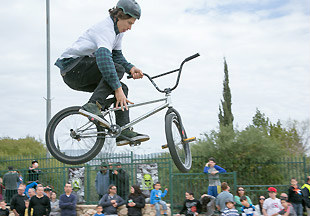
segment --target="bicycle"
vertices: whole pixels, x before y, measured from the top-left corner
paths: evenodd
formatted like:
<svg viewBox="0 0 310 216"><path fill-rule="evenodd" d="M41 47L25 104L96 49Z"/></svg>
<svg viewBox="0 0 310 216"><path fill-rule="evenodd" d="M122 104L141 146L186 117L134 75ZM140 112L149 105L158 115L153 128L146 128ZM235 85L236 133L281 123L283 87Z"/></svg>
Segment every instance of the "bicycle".
<svg viewBox="0 0 310 216"><path fill-rule="evenodd" d="M74 165L85 163L94 158L101 150L104 144L106 138L115 138L121 135L121 131L131 127L139 122L168 107L165 117L165 131L167 144L162 146L163 150L168 147L172 158L177 168L182 172L187 172L191 169L192 159L189 142L194 141L195 137L188 138L183 125L180 114L171 106L171 92L178 86L183 65L187 62L199 56L198 53L187 58L183 61L178 69L163 73L152 77L145 73L144 74L158 91L165 94L164 98L128 105L128 109L136 107L161 102L165 102L158 107L138 117L127 124L121 127L114 123L113 114L116 111L121 110L121 108L109 108L115 102L115 98L108 98L103 106L102 115L109 117L110 123L109 127L103 127L94 119L90 117L86 117L79 113L80 106L74 106L66 108L60 111L52 118L47 127L45 137L48 150L56 159L64 163ZM171 88L160 89L153 80L155 79L178 71L177 79L175 85ZM134 141L129 138L124 137L129 141L131 146L142 144ZM130 74L127 78L132 78Z"/></svg>

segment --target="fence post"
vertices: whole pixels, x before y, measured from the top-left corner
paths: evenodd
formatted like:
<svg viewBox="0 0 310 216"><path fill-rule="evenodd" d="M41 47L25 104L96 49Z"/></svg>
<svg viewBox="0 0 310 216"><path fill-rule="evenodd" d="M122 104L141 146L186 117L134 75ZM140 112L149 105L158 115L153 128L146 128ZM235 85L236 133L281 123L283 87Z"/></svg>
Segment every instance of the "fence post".
<svg viewBox="0 0 310 216"><path fill-rule="evenodd" d="M134 172L133 168L134 170L133 165L134 161L133 152L134 151L131 151L131 156L130 154L131 158L130 156L131 162L131 166L130 164L131 168L131 185L134 185Z"/></svg>
<svg viewBox="0 0 310 216"><path fill-rule="evenodd" d="M63 164L63 185L62 189L64 187L67 181L66 178L66 168L64 162Z"/></svg>
<svg viewBox="0 0 310 216"><path fill-rule="evenodd" d="M87 179L86 177L87 181L87 193L86 198L87 196L86 203L89 204L90 200L90 179L91 179L90 177L89 164L86 164L86 173ZM84 186L84 194L85 192L85 184ZM84 181L85 183L85 179L84 177Z"/></svg>
<svg viewBox="0 0 310 216"><path fill-rule="evenodd" d="M173 215L173 196L174 198L173 191L173 177L172 164L170 159L169 161L169 183L170 199L170 205L171 215Z"/></svg>
<svg viewBox="0 0 310 216"><path fill-rule="evenodd" d="M304 174L304 179L306 183L307 181L307 169L306 162L306 158L307 157L303 156L303 160Z"/></svg>
<svg viewBox="0 0 310 216"><path fill-rule="evenodd" d="M235 171L233 171L234 187L233 185L234 189L235 192L237 189L237 172Z"/></svg>

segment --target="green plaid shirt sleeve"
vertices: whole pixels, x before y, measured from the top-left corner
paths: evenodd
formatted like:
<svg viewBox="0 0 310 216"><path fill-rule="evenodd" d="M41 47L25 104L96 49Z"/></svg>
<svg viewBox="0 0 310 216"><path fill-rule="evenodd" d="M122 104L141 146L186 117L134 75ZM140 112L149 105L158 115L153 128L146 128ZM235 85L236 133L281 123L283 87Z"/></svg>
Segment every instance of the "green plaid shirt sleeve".
<svg viewBox="0 0 310 216"><path fill-rule="evenodd" d="M127 61L123 55L121 50L113 50L112 53L112 57L114 62L119 64L123 66L124 67L126 72L130 74L130 69L135 66L134 65L128 62Z"/></svg>
<svg viewBox="0 0 310 216"><path fill-rule="evenodd" d="M112 57L112 53L106 48L102 47L95 52L96 60L97 64L99 69L102 74L103 79L107 82L112 89L115 90L120 87L121 87L121 84L117 75L116 71Z"/></svg>

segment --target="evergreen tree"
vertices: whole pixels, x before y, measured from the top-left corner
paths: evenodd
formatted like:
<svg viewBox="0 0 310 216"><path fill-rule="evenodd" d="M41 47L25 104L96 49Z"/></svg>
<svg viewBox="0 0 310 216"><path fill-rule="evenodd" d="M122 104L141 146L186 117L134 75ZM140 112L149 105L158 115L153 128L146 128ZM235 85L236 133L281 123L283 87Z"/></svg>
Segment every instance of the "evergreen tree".
<svg viewBox="0 0 310 216"><path fill-rule="evenodd" d="M227 126L233 128L233 122L234 118L232 113L231 90L230 92L229 81L228 69L225 57L224 59L224 72L223 91L223 100L221 100L221 104L219 107L219 113L218 118L219 116L219 122L220 128L223 126Z"/></svg>

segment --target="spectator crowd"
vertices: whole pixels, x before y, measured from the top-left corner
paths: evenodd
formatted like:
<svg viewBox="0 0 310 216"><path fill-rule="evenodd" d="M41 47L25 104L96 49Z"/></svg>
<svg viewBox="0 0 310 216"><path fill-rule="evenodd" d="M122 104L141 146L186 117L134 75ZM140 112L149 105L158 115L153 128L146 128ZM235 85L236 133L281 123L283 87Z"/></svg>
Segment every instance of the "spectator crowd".
<svg viewBox="0 0 310 216"><path fill-rule="evenodd" d="M230 187L227 182L220 182L220 173L226 173L225 169L217 165L214 158L210 158L204 168L203 172L207 174L209 179L208 191L202 194L199 198L195 198L195 194L189 190L185 192L185 199L180 211L177 215L193 216L203 214L203 215L242 216L252 216L256 215L271 216L279 215L292 216L301 216L305 213L310 216L310 175L307 179L307 181L301 188L295 178L291 178L289 187L286 193L281 193L277 199L278 191L275 187L268 187L268 197L261 195L258 197L258 201L254 204L250 197L247 195L244 187L238 187L235 193L232 192ZM64 193L57 198L57 193L52 186L48 185L44 186L39 181L40 173L38 160L33 160L27 172L29 181L26 184L22 175L12 167L8 167L8 172L4 174L0 181L0 215L9 215L9 209L17 216L76 216L76 211L77 197L73 192L71 183L67 182L64 186ZM142 210L147 202L156 210L156 216L164 215L168 215L167 204L164 199L168 192L168 187L162 190L160 182L155 182L148 198L143 194L139 185L135 185L129 186L129 176L123 168L120 162L113 164L102 164L96 175L95 182L95 186L98 196L98 203L94 216L100 216L107 215L114 216L118 215L118 208L123 205L127 207L129 216L142 216Z"/></svg>

